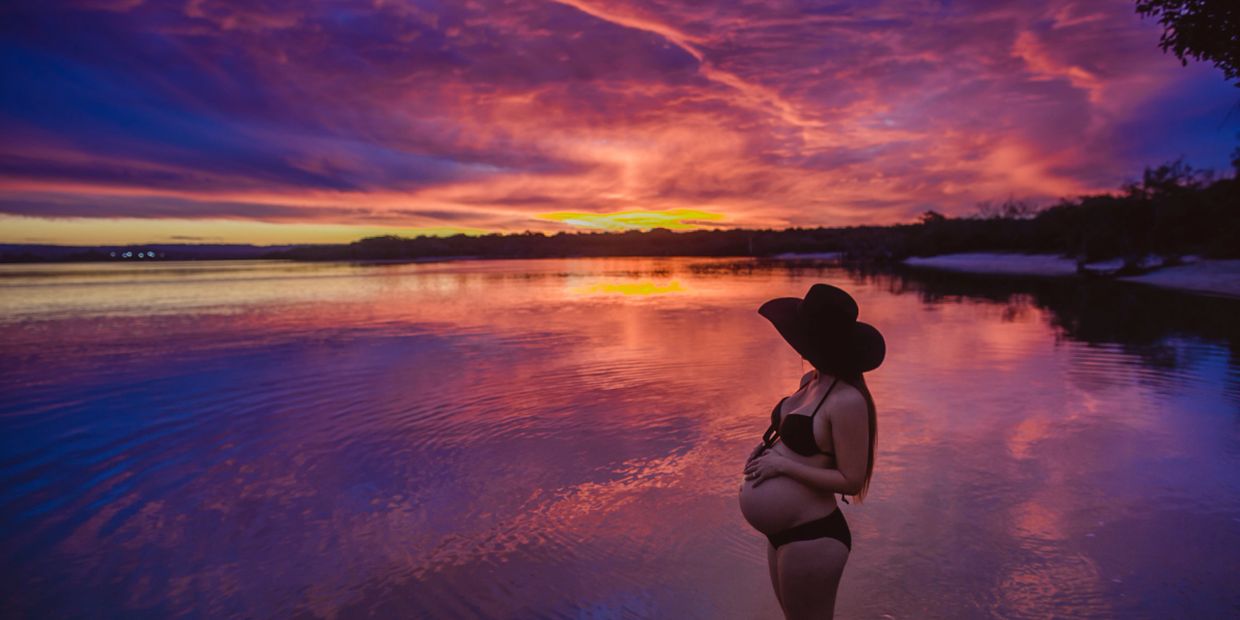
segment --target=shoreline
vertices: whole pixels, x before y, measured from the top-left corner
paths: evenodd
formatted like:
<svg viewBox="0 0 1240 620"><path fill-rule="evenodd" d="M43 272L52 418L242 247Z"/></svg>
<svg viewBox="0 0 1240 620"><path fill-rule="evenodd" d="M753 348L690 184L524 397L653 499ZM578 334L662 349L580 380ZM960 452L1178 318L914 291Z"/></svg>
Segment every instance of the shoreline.
<svg viewBox="0 0 1240 620"><path fill-rule="evenodd" d="M985 275L1007 275L1029 277L1073 277L1078 278L1097 277L1199 294L1212 295L1240 299L1240 259L1203 259L1187 255L1181 265L1161 266L1161 260L1141 262L1149 271L1137 275L1119 276L1114 273L1122 266L1122 262L1115 259L1085 264L1079 270L1075 260L1055 254L1043 254L980 252L936 255L927 257L911 257L899 262L905 265L916 268Z"/></svg>

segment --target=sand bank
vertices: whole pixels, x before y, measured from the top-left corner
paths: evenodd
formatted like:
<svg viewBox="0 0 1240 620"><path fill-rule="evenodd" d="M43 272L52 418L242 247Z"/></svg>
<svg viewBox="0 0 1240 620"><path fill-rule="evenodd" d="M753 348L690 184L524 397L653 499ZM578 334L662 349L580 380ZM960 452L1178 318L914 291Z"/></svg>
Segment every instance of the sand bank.
<svg viewBox="0 0 1240 620"><path fill-rule="evenodd" d="M1076 261L1052 254L982 253L959 253L925 257L910 257L902 262L911 266L975 273L1049 276L1070 275L1077 275Z"/></svg>
<svg viewBox="0 0 1240 620"><path fill-rule="evenodd" d="M1166 267L1144 274L1119 278L1120 280L1240 298L1240 260L1207 260L1203 259L1183 265Z"/></svg>
<svg viewBox="0 0 1240 620"><path fill-rule="evenodd" d="M844 257L844 252L831 252L801 253L787 252L769 256L768 258L776 259L793 260L801 259L810 260L838 260Z"/></svg>
<svg viewBox="0 0 1240 620"><path fill-rule="evenodd" d="M910 257L903 262L911 266L972 273L1044 276L1079 276L1075 260L1052 254L982 253L961 253L926 257ZM1240 298L1240 260L1199 259L1190 256L1184 258L1185 264L1158 268L1142 275L1119 277L1118 280L1202 293L1222 295ZM1121 261L1112 260L1084 265L1087 270L1102 275L1110 275L1122 265ZM1143 261L1143 266L1151 266L1158 263Z"/></svg>

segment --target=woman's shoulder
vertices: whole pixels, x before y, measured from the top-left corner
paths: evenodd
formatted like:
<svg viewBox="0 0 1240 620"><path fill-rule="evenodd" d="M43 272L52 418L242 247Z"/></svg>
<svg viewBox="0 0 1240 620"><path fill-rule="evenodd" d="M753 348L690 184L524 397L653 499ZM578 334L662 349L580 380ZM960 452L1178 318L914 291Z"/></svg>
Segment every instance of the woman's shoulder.
<svg viewBox="0 0 1240 620"><path fill-rule="evenodd" d="M831 394L825 409L831 411L831 417L842 415L855 415L859 412L863 416L868 415L868 405L864 396L858 388L844 380L836 379Z"/></svg>

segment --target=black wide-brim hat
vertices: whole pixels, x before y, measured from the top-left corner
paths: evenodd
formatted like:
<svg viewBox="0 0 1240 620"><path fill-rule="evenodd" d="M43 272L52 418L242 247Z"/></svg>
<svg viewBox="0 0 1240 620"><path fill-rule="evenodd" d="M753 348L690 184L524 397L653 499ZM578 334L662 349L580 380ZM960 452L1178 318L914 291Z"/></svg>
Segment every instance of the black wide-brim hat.
<svg viewBox="0 0 1240 620"><path fill-rule="evenodd" d="M762 304L758 312L772 323L781 335L793 348L818 369L829 373L846 372L867 372L880 366L886 354L885 339L874 326L857 320L858 308L856 301L844 290L828 284L813 284L804 298L784 297L772 299Z"/></svg>

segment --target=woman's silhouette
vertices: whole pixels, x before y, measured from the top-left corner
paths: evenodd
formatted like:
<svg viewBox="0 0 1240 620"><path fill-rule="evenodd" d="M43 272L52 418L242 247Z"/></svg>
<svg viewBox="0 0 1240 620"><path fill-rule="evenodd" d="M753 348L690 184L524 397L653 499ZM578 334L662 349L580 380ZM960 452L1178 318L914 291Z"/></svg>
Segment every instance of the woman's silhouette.
<svg viewBox="0 0 1240 620"><path fill-rule="evenodd" d="M771 413L771 423L761 443L748 455L739 497L742 512L749 524L767 537L767 555L772 586L786 618L832 618L838 585L852 548L851 533L835 498L835 493L853 495L859 502L866 494L873 469L876 432L876 408L862 374L879 366L885 355L885 342L875 327L857 321L857 304L844 290L825 284L814 284L805 298L779 298L764 303L758 312L772 322L787 342L815 367L802 377L800 388L777 403Z"/></svg>

